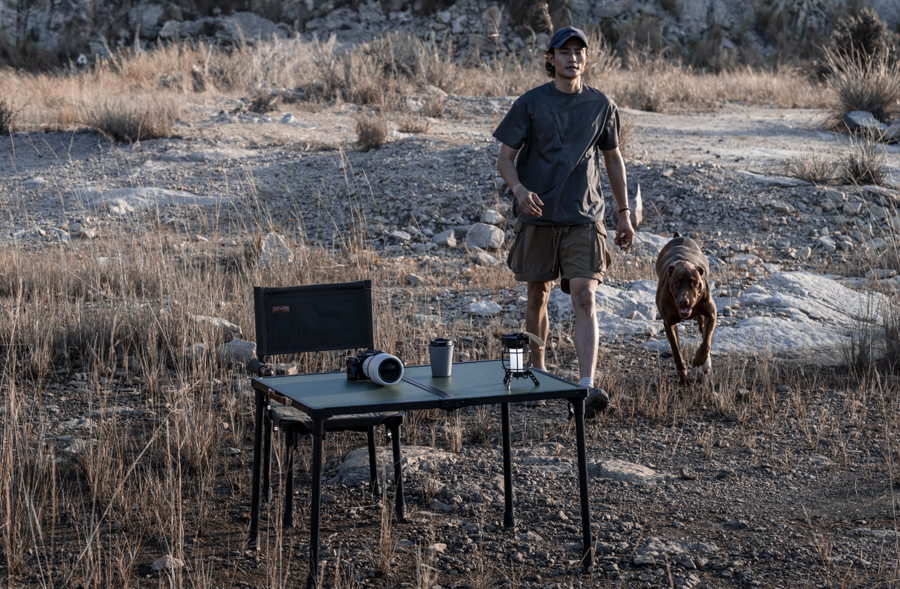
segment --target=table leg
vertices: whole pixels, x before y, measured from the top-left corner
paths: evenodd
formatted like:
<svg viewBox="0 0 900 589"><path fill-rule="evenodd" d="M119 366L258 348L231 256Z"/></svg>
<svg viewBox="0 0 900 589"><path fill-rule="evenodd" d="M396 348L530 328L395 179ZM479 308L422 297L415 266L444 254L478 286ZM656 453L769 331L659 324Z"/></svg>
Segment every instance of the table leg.
<svg viewBox="0 0 900 589"><path fill-rule="evenodd" d="M267 502L271 502L273 497L273 489L271 483L271 466L273 435L273 423L270 415L268 415L264 403L263 418L263 434L262 442L263 446L262 455L262 494Z"/></svg>
<svg viewBox="0 0 900 589"><path fill-rule="evenodd" d="M313 422L312 492L310 510L310 557L309 574L306 587L314 589L318 586L319 572L319 544L321 497L321 488L323 453L323 441L325 430L325 419L318 419Z"/></svg>
<svg viewBox="0 0 900 589"><path fill-rule="evenodd" d="M286 468L284 488L284 504L283 527L290 528L294 526L294 485L295 481L294 462L295 449L297 445L298 434L293 427L287 427L283 434L285 438L285 462Z"/></svg>
<svg viewBox="0 0 900 589"><path fill-rule="evenodd" d="M391 431L395 482L395 491L396 513L399 522L406 521L405 500L404 494L402 462L400 443L400 425L393 425L388 427Z"/></svg>
<svg viewBox="0 0 900 589"><path fill-rule="evenodd" d="M584 400L574 400L574 416L576 428L579 482L581 502L582 522L583 546L584 553L582 559L585 570L592 568L593 550L591 531L591 520L586 455L584 415Z"/></svg>
<svg viewBox="0 0 900 589"><path fill-rule="evenodd" d="M369 458L370 478L370 493L376 497L380 494L379 489L377 459L375 441L375 430L374 426L369 426L367 429L367 438Z"/></svg>
<svg viewBox="0 0 900 589"><path fill-rule="evenodd" d="M503 458L504 482L505 502L504 527L511 530L515 528L514 518L513 495L511 464L510 431L509 403L501 403L502 413L502 422L501 426L502 430Z"/></svg>
<svg viewBox="0 0 900 589"><path fill-rule="evenodd" d="M263 421L264 403L265 399L263 391L254 387L256 404L255 413L254 454L253 463L252 484L250 533L247 547L252 550L259 550L259 544L258 538L259 524L261 472Z"/></svg>

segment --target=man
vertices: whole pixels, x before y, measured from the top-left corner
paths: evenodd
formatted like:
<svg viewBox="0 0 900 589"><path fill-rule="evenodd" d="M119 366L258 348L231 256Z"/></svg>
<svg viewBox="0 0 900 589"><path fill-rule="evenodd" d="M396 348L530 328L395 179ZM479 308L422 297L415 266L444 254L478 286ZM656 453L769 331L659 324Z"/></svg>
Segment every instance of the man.
<svg viewBox="0 0 900 589"><path fill-rule="evenodd" d="M590 389L584 415L591 418L608 406L608 395L593 386L599 339L594 305L596 289L610 261L605 240L604 203L600 188L599 160L601 153L620 215L614 243L625 250L631 247L634 234L628 210L625 166L618 145L619 118L616 105L602 92L584 85L582 79L589 56L587 37L578 28L566 27L553 34L545 55L545 68L553 81L528 91L517 100L493 134L502 144L497 164L499 172L515 196L513 210L516 215L515 240L507 261L518 281L527 283L526 330L546 341L549 330L547 306L553 280L560 276L562 291L571 294L575 316L574 342L580 371L581 385ZM544 351L532 345L532 362L535 368L545 369Z"/></svg>

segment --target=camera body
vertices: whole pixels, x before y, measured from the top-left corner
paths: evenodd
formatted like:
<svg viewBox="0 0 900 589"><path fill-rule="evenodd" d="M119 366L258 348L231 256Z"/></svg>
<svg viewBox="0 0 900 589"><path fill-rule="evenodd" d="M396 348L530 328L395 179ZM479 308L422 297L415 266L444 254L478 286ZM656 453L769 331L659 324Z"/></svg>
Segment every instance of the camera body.
<svg viewBox="0 0 900 589"><path fill-rule="evenodd" d="M356 381L363 380L371 380L375 383L384 386L397 384L402 379L404 372L404 365L399 359L380 350L367 349L356 356L346 358L346 369L347 379Z"/></svg>

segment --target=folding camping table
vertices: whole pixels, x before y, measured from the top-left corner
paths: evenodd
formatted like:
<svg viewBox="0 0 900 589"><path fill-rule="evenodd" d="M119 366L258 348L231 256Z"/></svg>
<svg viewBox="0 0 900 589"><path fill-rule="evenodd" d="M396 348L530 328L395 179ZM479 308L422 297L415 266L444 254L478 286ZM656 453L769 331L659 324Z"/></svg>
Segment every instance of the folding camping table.
<svg viewBox="0 0 900 589"><path fill-rule="evenodd" d="M440 408L451 411L462 407L493 404L501 404L504 485L505 499L504 528L514 528L509 415L509 403L550 399L566 399L573 403L576 429L578 472L582 515L583 563L587 569L592 565L590 518L584 424L584 402L589 390L576 384L537 369L532 369L540 384L536 387L530 378L513 379L509 390L503 382L504 370L501 360L473 362L453 363L451 377L432 377L430 366L407 366L401 383L383 387L368 381L349 381L344 372L339 372L252 378L252 384L256 394L256 414L252 487L250 545L256 549L258 542L261 476L263 411L269 401L290 405L308 414L313 421L313 441L310 531L310 569L306 587L316 587L318 582L322 462L322 451L326 420L332 416L379 411L402 411Z"/></svg>

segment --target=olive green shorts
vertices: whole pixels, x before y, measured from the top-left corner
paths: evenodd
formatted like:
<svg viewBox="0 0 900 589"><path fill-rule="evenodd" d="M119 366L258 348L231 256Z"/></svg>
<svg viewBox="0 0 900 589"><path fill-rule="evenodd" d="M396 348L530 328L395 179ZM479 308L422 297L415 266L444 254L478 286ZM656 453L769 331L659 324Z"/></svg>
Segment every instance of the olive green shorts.
<svg viewBox="0 0 900 589"><path fill-rule="evenodd" d="M568 226L554 226L530 225L517 221L515 228L515 239L507 260L507 265L515 274L515 280L522 282L549 282L559 277L567 281L573 278L590 278L601 281L612 260L606 244L606 234L602 223Z"/></svg>

